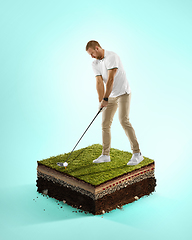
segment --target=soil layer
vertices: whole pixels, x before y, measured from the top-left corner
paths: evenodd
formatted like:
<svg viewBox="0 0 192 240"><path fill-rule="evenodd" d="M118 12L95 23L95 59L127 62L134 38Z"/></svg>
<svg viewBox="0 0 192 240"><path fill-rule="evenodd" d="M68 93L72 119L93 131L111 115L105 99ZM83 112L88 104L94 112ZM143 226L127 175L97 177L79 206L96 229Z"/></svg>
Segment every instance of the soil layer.
<svg viewBox="0 0 192 240"><path fill-rule="evenodd" d="M40 193L44 193L46 189L46 194L50 197L52 197L60 201L66 201L67 204L79 209L86 211L95 215L99 215L117 208L119 208L126 204L136 201L137 199L150 194L155 191L156 181L155 177L146 178L141 181L132 184L118 190L110 194L108 194L99 199L95 200L88 196L79 192L75 191L68 187L60 185L59 183L53 182L39 176L37 180L37 191Z"/></svg>

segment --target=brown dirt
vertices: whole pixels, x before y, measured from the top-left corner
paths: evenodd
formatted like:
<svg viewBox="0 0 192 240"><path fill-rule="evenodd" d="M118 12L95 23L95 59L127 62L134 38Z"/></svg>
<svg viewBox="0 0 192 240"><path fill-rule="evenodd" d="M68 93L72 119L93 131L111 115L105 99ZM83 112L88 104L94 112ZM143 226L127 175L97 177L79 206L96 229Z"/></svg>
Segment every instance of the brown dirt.
<svg viewBox="0 0 192 240"><path fill-rule="evenodd" d="M144 197L142 196L148 195L155 191L156 181L155 177L148 178L130 185L105 196L96 200L94 200L86 195L82 194L71 189L67 187L61 186L60 184L52 182L38 176L37 183L37 191L43 194L43 190L48 189L48 196L56 199L60 201L65 200L67 204L71 205L71 206L82 210L87 211L95 215L99 215L102 214L102 211L108 212L112 210L120 207L131 202L136 201L135 196L139 198Z"/></svg>

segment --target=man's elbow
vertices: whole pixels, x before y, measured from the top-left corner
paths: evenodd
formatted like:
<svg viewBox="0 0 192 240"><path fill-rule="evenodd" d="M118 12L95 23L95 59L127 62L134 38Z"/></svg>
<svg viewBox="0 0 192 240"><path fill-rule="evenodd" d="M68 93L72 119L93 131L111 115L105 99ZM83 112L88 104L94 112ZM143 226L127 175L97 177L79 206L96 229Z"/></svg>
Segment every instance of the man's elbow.
<svg viewBox="0 0 192 240"><path fill-rule="evenodd" d="M109 79L108 77L108 83L113 83L114 81L114 77L110 77Z"/></svg>

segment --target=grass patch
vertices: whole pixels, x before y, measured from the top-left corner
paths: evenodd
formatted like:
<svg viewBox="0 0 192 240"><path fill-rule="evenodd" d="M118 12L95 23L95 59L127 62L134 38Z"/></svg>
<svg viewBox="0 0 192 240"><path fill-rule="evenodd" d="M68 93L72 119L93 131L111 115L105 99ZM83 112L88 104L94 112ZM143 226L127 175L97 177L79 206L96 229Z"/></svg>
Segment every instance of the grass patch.
<svg viewBox="0 0 192 240"><path fill-rule="evenodd" d="M79 179L96 186L107 181L124 174L135 170L154 162L154 160L144 157L144 160L136 166L127 166L127 162L131 159L132 153L111 148L110 153L111 162L95 164L92 161L100 156L102 151L102 146L99 144L95 144L84 148L74 151L67 162L69 164L67 168L57 166L56 162L65 162L67 159L70 153L63 154L39 161L37 162L41 164L61 172Z"/></svg>

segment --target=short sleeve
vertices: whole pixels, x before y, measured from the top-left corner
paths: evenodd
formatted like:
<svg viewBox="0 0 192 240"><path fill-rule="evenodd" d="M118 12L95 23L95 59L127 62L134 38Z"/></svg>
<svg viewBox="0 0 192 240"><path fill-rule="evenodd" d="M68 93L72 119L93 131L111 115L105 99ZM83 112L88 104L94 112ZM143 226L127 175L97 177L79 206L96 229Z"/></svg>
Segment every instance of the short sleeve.
<svg viewBox="0 0 192 240"><path fill-rule="evenodd" d="M92 65L93 71L96 77L97 76L102 75L98 69L98 67L97 67L95 62L92 62Z"/></svg>
<svg viewBox="0 0 192 240"><path fill-rule="evenodd" d="M113 54L109 56L108 57L106 60L106 66L108 70L115 68L118 68L118 64L119 60L118 62L118 56L114 54Z"/></svg>

